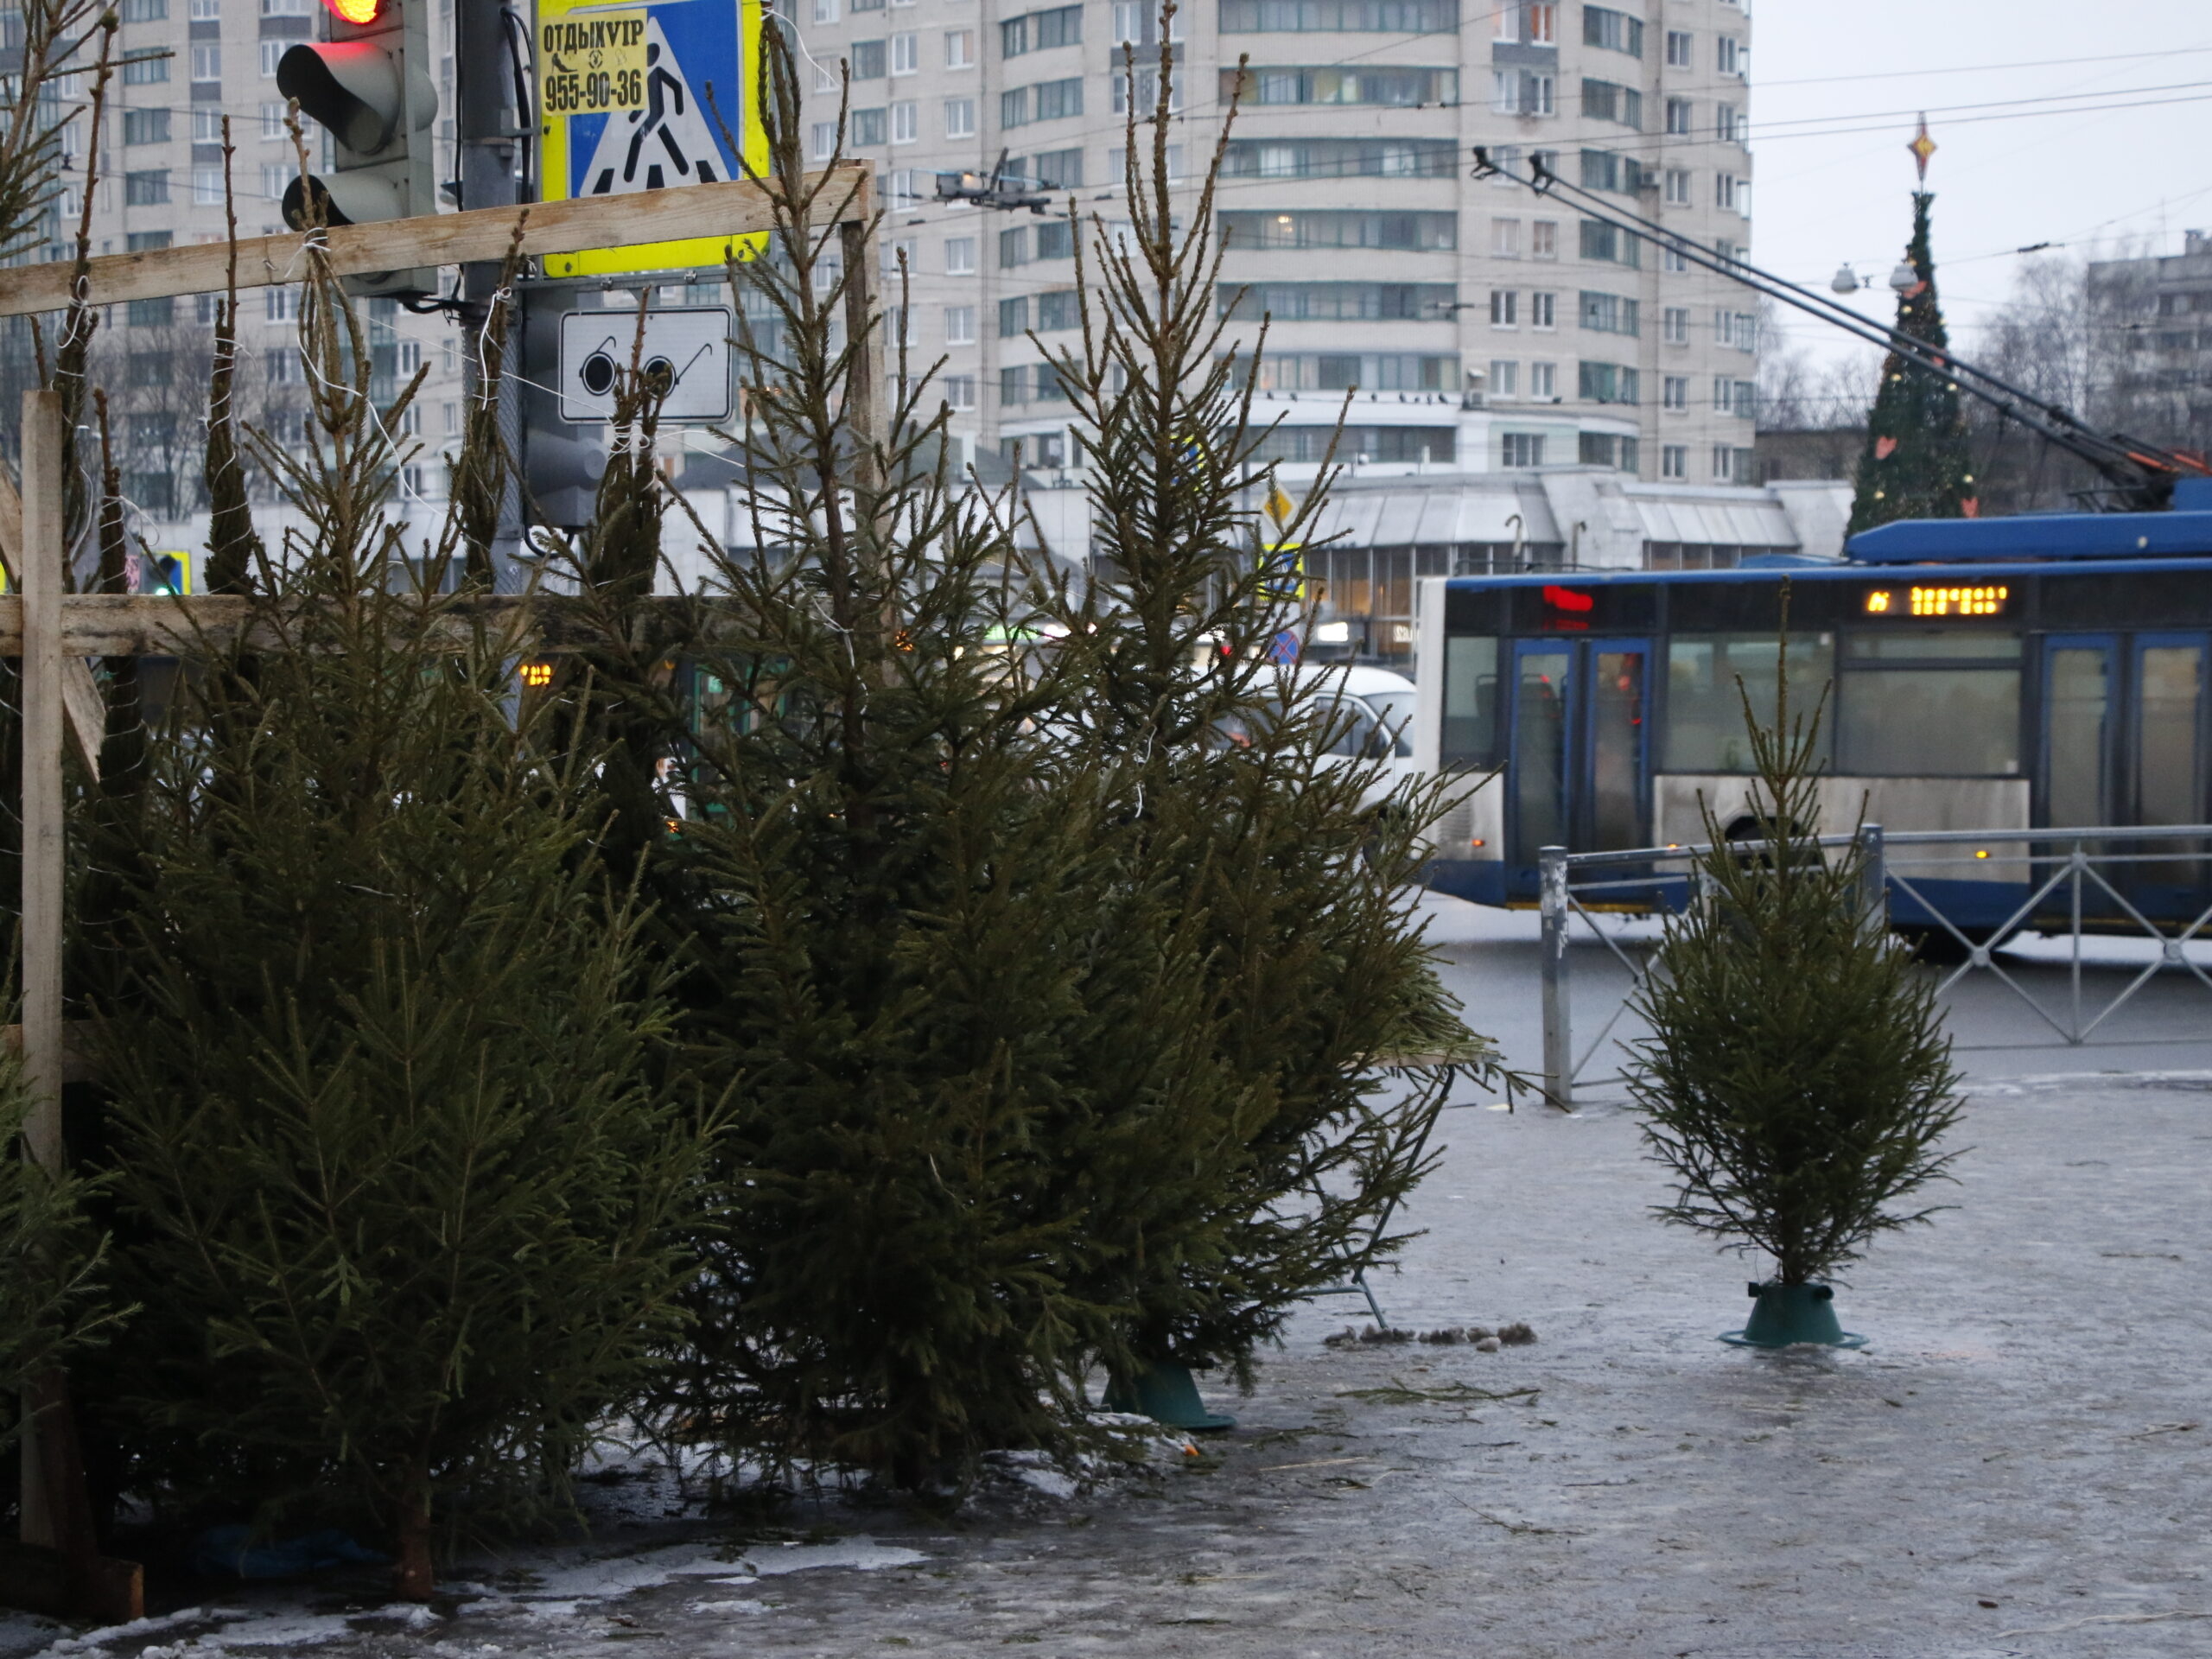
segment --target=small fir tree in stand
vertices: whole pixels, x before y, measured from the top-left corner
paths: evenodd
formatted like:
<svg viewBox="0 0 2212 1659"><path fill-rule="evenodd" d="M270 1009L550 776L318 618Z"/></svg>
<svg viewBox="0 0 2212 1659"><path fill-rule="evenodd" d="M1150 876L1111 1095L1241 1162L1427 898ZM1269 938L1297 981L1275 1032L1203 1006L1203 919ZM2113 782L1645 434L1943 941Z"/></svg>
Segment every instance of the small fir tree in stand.
<svg viewBox="0 0 2212 1659"><path fill-rule="evenodd" d="M1779 663L1773 721L1763 724L1743 696L1753 762L1752 836L1728 842L1708 803L1703 810L1709 849L1694 866L1700 895L1669 924L1638 1006L1653 1034L1639 1045L1630 1087L1653 1156L1675 1174L1677 1192L1657 1212L1666 1219L1772 1256L1777 1286L1808 1286L1858 1258L1877 1235L1929 1219L1933 1209L1903 1205L1944 1174L1955 1154L1937 1149L1961 1109L1932 982L1869 902L1865 845L1823 849L1818 842L1821 708L1809 717L1789 709L1786 659Z"/></svg>
<svg viewBox="0 0 2212 1659"><path fill-rule="evenodd" d="M1897 519L1973 517L1978 509L1967 429L1956 386L1939 372L1912 363L1893 352L1886 356L1856 477L1850 534ZM1904 258L1916 279L1898 297L1895 329L1941 352L1948 351L1948 335L1937 296L1929 232L1932 192L1914 193L1914 229Z"/></svg>

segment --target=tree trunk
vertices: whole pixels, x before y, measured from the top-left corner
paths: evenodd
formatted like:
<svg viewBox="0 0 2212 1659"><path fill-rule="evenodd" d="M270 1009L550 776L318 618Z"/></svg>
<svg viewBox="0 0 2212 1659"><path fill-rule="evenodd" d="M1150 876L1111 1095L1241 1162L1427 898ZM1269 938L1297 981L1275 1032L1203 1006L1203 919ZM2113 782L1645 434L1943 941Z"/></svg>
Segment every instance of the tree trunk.
<svg viewBox="0 0 2212 1659"><path fill-rule="evenodd" d="M420 1602L428 1600L435 1585L430 1548L430 1509L426 1473L410 1482L409 1496L404 1499L395 1526L397 1558L395 1572L395 1592L398 1599Z"/></svg>

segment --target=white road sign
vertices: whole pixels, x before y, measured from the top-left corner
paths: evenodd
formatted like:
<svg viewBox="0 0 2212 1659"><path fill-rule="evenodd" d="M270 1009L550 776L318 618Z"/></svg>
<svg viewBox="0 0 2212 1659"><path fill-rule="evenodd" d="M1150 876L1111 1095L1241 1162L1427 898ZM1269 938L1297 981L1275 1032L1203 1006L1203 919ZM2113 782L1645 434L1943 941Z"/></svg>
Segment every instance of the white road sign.
<svg viewBox="0 0 2212 1659"><path fill-rule="evenodd" d="M660 417L669 421L715 421L728 418L732 411L729 339L734 330L734 315L727 306L650 310L645 316L642 348L636 353L639 370L649 379L667 385ZM558 380L563 418L578 423L611 420L619 378L630 365L638 328L635 313L618 308L565 313L561 320Z"/></svg>

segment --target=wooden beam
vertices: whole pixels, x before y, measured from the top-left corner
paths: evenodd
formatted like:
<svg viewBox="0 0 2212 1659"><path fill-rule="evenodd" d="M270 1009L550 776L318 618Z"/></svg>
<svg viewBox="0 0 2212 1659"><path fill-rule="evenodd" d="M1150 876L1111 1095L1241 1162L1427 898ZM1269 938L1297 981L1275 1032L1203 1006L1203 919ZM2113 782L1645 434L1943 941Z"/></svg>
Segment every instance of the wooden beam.
<svg viewBox="0 0 2212 1659"><path fill-rule="evenodd" d="M521 251L535 256L691 238L750 236L773 228L769 193L748 180L643 192L449 213L331 228L325 232L332 271L338 276L505 258L518 218L526 213ZM99 257L88 261L86 300L93 305L226 289L231 245L220 242ZM60 261L0 270L0 316L61 309L70 301L73 262ZM291 232L238 242L238 283L242 288L277 286L303 280L307 234ZM866 162L847 162L838 170L850 174L850 188L828 188L817 198L814 223L823 226L868 219L873 214L872 169Z"/></svg>
<svg viewBox="0 0 2212 1659"><path fill-rule="evenodd" d="M67 594L60 598L60 638L64 652L80 657L193 657L224 650L237 643L253 611L254 601L239 595L137 595ZM557 656L607 648L610 643L594 626L588 603L563 595L486 596L451 600L430 637L458 651L470 643L480 626L496 636L512 628L523 640L519 648L533 655ZM686 596L658 596L639 607L646 620L638 644L650 643L656 611L667 614L670 636L712 620L718 602ZM16 594L0 595L0 659L23 655L23 600ZM283 633L264 623L245 642L261 651L283 648Z"/></svg>

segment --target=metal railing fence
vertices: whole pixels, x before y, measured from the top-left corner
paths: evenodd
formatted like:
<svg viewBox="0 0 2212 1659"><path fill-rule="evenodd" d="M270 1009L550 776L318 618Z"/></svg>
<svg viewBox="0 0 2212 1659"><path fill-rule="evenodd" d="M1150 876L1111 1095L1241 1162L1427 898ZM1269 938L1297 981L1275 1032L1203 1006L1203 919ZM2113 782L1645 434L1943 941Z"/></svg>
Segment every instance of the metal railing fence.
<svg viewBox="0 0 2212 1659"><path fill-rule="evenodd" d="M2183 948L2212 938L2212 824L1888 833L1870 823L1855 834L1818 837L1821 849L1864 848L1863 880L1869 912L1943 943L1960 958L1936 987L1941 996L1970 973L1986 972L2006 987L2068 1046L2085 1045L2162 969L2177 968L2212 991L2212 975ZM1605 925L1611 915L1675 912L1700 899L1697 861L1713 850L1708 843L1589 853L1547 847L1539 852L1543 1089L1554 1104L1571 1108L1575 1089L1649 978L1652 963L1630 954L1631 944ZM1630 975L1630 989L1578 1055L1573 1024L1568 948L1577 917ZM2065 1005L2055 1012L1997 957L1998 947L2024 930L2069 938ZM2088 937L2118 933L2157 941L2157 955L2097 1007L2085 998L2082 942ZM2025 895L1984 920L1957 914L1962 899L2001 894L2007 887ZM2159 902L2149 902L2133 875L2169 877L2185 868L2188 880L2163 881ZM1764 843L1748 841L1726 845L1753 855ZM2017 881L1990 880L1999 870L2020 875ZM1997 848L2019 849L1997 859Z"/></svg>

